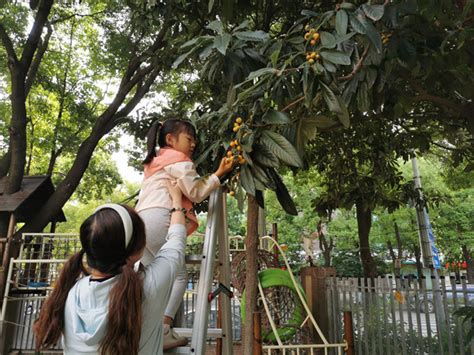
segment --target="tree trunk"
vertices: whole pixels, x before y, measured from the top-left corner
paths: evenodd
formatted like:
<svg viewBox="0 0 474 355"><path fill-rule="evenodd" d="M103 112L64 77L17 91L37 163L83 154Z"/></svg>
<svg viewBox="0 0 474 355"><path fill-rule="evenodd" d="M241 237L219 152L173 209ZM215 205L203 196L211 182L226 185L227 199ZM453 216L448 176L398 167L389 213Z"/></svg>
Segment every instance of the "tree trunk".
<svg viewBox="0 0 474 355"><path fill-rule="evenodd" d="M11 70L11 75L12 81L11 85L12 91L11 97L12 111L12 116L10 128L10 140L11 158L7 183L4 192L6 195L15 193L20 189L24 173L26 158L26 128L27 118L25 100L25 74L18 62Z"/></svg>
<svg viewBox="0 0 474 355"><path fill-rule="evenodd" d="M369 237L371 226L371 210L368 208L364 208L361 200L356 203L356 209L358 226L358 230L360 249L360 256L362 263L364 272L364 276L368 278L375 278L377 274L376 266L372 257L370 247L369 241Z"/></svg>
<svg viewBox="0 0 474 355"><path fill-rule="evenodd" d="M390 240L387 241L387 245L391 258L392 258L394 273L396 277L399 277L400 275L400 269L397 264L397 257L394 251L392 244Z"/></svg>
<svg viewBox="0 0 474 355"><path fill-rule="evenodd" d="M462 245L462 251L464 259L467 265L467 275L468 283L474 283L474 259L472 255L472 253L467 246L468 245Z"/></svg>
<svg viewBox="0 0 474 355"><path fill-rule="evenodd" d="M414 252L416 263L416 268L417 270L419 287L421 288L422 286L423 268L421 260L421 251L419 245L415 244L413 250L414 248Z"/></svg>
<svg viewBox="0 0 474 355"><path fill-rule="evenodd" d="M247 235L245 240L246 248L246 273L245 284L246 306L246 317L244 326L243 351L244 354L252 355L253 351L253 344L254 340L253 331L254 327L253 322L253 314L256 309L257 298L258 292L257 287L258 277L257 273L258 267L257 259L258 241L258 205L254 196L247 194L248 200L247 225Z"/></svg>

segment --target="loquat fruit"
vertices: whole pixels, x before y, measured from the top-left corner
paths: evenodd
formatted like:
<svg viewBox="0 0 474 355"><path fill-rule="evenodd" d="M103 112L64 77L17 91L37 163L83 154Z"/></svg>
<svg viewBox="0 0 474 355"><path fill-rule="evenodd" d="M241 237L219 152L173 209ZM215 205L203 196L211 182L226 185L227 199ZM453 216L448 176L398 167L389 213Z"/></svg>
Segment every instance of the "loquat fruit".
<svg viewBox="0 0 474 355"><path fill-rule="evenodd" d="M236 118L235 122L238 124L241 124L243 121L241 117L237 117L239 118Z"/></svg>
<svg viewBox="0 0 474 355"><path fill-rule="evenodd" d="M316 44L316 40L312 39L310 42L310 45L314 46Z"/></svg>

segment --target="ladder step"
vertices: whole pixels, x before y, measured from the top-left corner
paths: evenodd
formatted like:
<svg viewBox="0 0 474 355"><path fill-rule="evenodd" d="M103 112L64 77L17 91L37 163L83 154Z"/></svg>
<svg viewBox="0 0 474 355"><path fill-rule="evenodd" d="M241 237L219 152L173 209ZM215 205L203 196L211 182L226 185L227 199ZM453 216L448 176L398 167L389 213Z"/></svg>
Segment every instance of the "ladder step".
<svg viewBox="0 0 474 355"><path fill-rule="evenodd" d="M188 338L192 337L193 328L173 328L174 331L179 335L183 337L188 337ZM222 336L222 329L220 328L208 328L207 333L207 338L221 338Z"/></svg>
<svg viewBox="0 0 474 355"><path fill-rule="evenodd" d="M185 258L185 262L186 264L201 265L202 261L203 261L202 254L194 254L192 255L186 255ZM217 258L214 263L214 265L219 265L219 262Z"/></svg>

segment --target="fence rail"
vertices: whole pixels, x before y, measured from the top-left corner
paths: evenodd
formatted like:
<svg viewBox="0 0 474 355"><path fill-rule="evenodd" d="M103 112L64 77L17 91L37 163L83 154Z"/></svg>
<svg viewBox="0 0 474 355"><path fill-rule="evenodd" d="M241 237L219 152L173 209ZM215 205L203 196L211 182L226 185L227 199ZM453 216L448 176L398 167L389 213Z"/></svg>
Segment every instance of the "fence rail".
<svg viewBox="0 0 474 355"><path fill-rule="evenodd" d="M393 277L389 276L372 279L348 278L329 278L327 285L328 297L330 301L331 337L338 340L342 335L342 311L351 311L353 315L355 347L358 354L457 354L474 354L474 343L466 340L467 327L463 326L463 319L453 313L463 306L474 306L474 285L468 284L465 278L461 278L457 284L455 277L440 277L441 290L434 290L426 286L431 284L426 278L404 277ZM434 296L437 291L442 301L441 309L435 307Z"/></svg>

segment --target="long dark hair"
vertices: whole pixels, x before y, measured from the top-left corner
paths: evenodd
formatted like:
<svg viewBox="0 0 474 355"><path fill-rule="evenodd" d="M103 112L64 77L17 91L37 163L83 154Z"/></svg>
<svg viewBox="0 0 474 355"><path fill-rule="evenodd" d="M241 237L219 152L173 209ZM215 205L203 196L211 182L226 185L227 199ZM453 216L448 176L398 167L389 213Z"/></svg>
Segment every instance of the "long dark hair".
<svg viewBox="0 0 474 355"><path fill-rule="evenodd" d="M53 290L43 305L40 315L33 326L36 337L36 351L56 345L64 328L64 313L66 300L69 292L82 273L87 274L83 266L83 256L86 255L89 266L103 273L112 274L118 274L116 282L109 294L108 326L104 337L101 342L99 350L101 354L138 354L141 329L141 311L143 285L141 276L133 270L133 265L127 258L138 253L144 249L146 241L144 224L136 212L123 204L132 219L133 231L129 244L125 248L125 229L119 214L109 208L101 209L86 219L80 227L80 237L82 250L74 255L66 262Z"/></svg>
<svg viewBox="0 0 474 355"><path fill-rule="evenodd" d="M167 134L171 134L176 137L181 133L186 133L190 135L194 138L196 138L196 130L190 121L183 120L179 119L168 119L162 123L157 121L153 124L148 132L147 137L147 155L141 164L147 164L151 162L156 155L156 148L157 142L159 147L167 147L166 138Z"/></svg>

